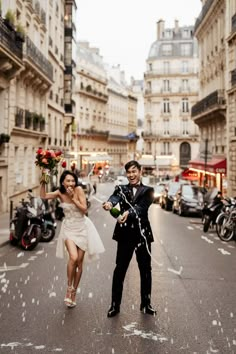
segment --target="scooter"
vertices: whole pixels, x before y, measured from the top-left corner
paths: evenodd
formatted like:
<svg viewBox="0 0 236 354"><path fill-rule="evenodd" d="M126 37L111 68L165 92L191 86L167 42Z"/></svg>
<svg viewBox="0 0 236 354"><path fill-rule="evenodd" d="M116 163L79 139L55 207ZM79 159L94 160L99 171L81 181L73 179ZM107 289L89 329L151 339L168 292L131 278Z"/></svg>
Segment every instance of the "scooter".
<svg viewBox="0 0 236 354"><path fill-rule="evenodd" d="M13 218L10 222L10 233L9 240L12 245L20 245L25 250L32 250L36 247L40 240L41 236L41 220L39 216L37 216L37 212L35 208L31 207L30 202L22 200L20 206L16 207L15 214Z"/></svg>
<svg viewBox="0 0 236 354"><path fill-rule="evenodd" d="M209 230L210 226L212 226L216 224L216 221L217 217L220 213L224 204L221 195L217 195L210 203L205 202L202 211L202 217L203 227L203 231L206 232Z"/></svg>

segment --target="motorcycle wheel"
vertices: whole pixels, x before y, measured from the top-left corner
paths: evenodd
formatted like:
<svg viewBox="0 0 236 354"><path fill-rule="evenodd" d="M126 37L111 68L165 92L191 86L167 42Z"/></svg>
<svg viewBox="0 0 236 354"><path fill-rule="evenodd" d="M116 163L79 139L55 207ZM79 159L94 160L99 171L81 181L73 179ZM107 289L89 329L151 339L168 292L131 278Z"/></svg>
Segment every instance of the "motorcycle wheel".
<svg viewBox="0 0 236 354"><path fill-rule="evenodd" d="M220 237L221 230L223 225L226 221L226 218L227 220L229 215L224 213L223 213L217 217L216 224L216 231L218 236Z"/></svg>
<svg viewBox="0 0 236 354"><path fill-rule="evenodd" d="M52 226L48 226L46 229L46 231L41 233L41 237L40 241L43 242L49 242L54 238L55 234L55 228Z"/></svg>
<svg viewBox="0 0 236 354"><path fill-rule="evenodd" d="M219 235L218 235L221 240L227 242L231 240L234 236L234 224L233 220L229 221L226 219L223 223L220 231Z"/></svg>
<svg viewBox="0 0 236 354"><path fill-rule="evenodd" d="M209 230L210 225L211 221L209 216L207 215L205 215L203 219L203 231L206 232Z"/></svg>
<svg viewBox="0 0 236 354"><path fill-rule="evenodd" d="M25 231L22 236L21 241L21 245L24 250L28 250L30 251L34 249L37 245L39 242L39 230L37 227L33 227L32 231L30 235L28 235L28 232L30 225ZM34 240L34 242L31 241Z"/></svg>

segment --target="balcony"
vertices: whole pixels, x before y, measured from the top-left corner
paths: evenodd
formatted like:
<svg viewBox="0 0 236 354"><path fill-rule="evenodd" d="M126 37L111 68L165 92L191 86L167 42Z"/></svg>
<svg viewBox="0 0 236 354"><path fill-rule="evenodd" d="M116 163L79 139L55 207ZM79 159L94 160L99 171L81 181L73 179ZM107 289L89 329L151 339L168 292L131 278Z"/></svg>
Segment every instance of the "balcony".
<svg viewBox="0 0 236 354"><path fill-rule="evenodd" d="M224 90L216 90L197 103L192 107L191 114L191 115L194 120L196 124L201 118L201 120L207 118L215 117L215 114L218 113L224 116L226 108L225 104L227 103L225 101Z"/></svg>
<svg viewBox="0 0 236 354"><path fill-rule="evenodd" d="M197 73L197 68L193 67L195 66L187 67L180 66L178 67L171 67L167 69L168 68L159 68L155 70L151 70L144 73L144 77L147 79L154 78L157 76L165 76L163 77L169 76L184 75L182 76L191 75L196 75Z"/></svg>
<svg viewBox="0 0 236 354"><path fill-rule="evenodd" d="M53 66L48 60L34 44L30 39L29 37L26 37L26 40L24 44L24 55L23 59L26 67L26 72L28 72L35 77L39 77L44 84L45 82L48 86L52 84L53 80Z"/></svg>
<svg viewBox="0 0 236 354"><path fill-rule="evenodd" d="M20 109L22 108L17 107L16 111L15 120L15 128L20 128L24 130L32 130L32 131L40 133L41 132L45 133L45 119L42 114L37 114L37 113L26 110Z"/></svg>
<svg viewBox="0 0 236 354"><path fill-rule="evenodd" d="M4 75L8 80L12 78L23 68L22 55L23 54L22 47L22 42L17 40L16 39L16 33L14 30L12 31L6 26L1 17L0 18L0 74Z"/></svg>

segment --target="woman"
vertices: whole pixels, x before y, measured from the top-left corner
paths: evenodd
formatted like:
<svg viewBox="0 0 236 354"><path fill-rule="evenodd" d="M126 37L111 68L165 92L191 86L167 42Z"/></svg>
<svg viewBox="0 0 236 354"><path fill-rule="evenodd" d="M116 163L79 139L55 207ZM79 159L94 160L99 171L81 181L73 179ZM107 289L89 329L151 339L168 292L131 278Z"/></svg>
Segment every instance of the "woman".
<svg viewBox="0 0 236 354"><path fill-rule="evenodd" d="M47 193L45 189L45 183L41 184L40 193L40 197L43 199L52 199L59 198L65 215L65 217L62 223L57 245L57 250L56 255L62 259L64 255L64 243L68 252L69 256L67 267L67 278L68 284L66 294L64 301L68 307L72 307L76 306L76 301L75 301L77 288L81 279L83 262L86 250L89 258L96 258L98 254L104 252L103 244L97 231L91 220L86 217L87 207L86 198L82 187L78 185L78 180L75 174L71 171L65 170L60 177L60 187L56 191Z"/></svg>

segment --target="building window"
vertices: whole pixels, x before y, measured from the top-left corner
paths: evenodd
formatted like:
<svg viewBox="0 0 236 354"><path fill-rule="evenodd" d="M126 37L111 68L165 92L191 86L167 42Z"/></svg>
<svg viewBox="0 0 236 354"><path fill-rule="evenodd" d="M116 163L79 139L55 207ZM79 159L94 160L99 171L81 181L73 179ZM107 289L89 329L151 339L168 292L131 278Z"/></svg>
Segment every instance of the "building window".
<svg viewBox="0 0 236 354"><path fill-rule="evenodd" d="M188 135L189 134L188 129L188 120L183 120L182 123L182 134L184 135Z"/></svg>
<svg viewBox="0 0 236 354"><path fill-rule="evenodd" d="M152 69L152 63L149 63L149 71L152 71L153 67Z"/></svg>
<svg viewBox="0 0 236 354"><path fill-rule="evenodd" d="M163 44L162 47L162 55L164 56L168 56L172 55L172 44Z"/></svg>
<svg viewBox="0 0 236 354"><path fill-rule="evenodd" d="M165 60L163 64L164 66L164 74L169 74L170 70L170 62L166 61Z"/></svg>
<svg viewBox="0 0 236 354"><path fill-rule="evenodd" d="M164 99L163 104L163 112L166 113L170 113L170 104L169 99Z"/></svg>
<svg viewBox="0 0 236 354"><path fill-rule="evenodd" d="M163 150L162 155L170 155L171 154L170 149L170 142L163 142Z"/></svg>
<svg viewBox="0 0 236 354"><path fill-rule="evenodd" d="M162 123L164 123L164 135L169 135L169 120L166 120Z"/></svg>
<svg viewBox="0 0 236 354"><path fill-rule="evenodd" d="M183 79L182 82L182 91L187 91L188 89L188 80L187 79Z"/></svg>
<svg viewBox="0 0 236 354"><path fill-rule="evenodd" d="M182 68L181 69L182 73L188 73L188 62L186 61L182 61Z"/></svg>
<svg viewBox="0 0 236 354"><path fill-rule="evenodd" d="M165 92L169 92L170 90L170 80L163 80L163 89Z"/></svg>
<svg viewBox="0 0 236 354"><path fill-rule="evenodd" d="M184 56L190 56L191 54L191 44L188 44L185 43L181 44L181 55Z"/></svg>
<svg viewBox="0 0 236 354"><path fill-rule="evenodd" d="M188 98L183 98L182 101L182 112L187 113L189 112L189 105Z"/></svg>

